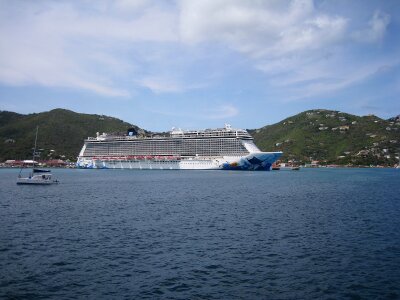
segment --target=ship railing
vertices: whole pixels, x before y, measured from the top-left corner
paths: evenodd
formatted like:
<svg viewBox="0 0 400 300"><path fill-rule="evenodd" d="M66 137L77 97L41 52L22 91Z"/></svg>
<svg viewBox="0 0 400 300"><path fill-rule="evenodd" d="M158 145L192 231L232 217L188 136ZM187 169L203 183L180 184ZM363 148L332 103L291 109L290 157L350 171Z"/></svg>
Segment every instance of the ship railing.
<svg viewBox="0 0 400 300"><path fill-rule="evenodd" d="M135 140L139 139L135 136L109 136L105 137L89 137L85 140L88 141L100 141L98 142L107 141L124 141L131 140ZM148 138L147 136L146 138Z"/></svg>
<svg viewBox="0 0 400 300"><path fill-rule="evenodd" d="M227 132L193 133L174 133L169 136L170 137L164 136L140 137L141 138L136 137L126 136L115 136L99 137L101 138L95 137L88 137L85 141L93 142L116 141L121 141L144 140L158 139L179 138L225 138L237 138L252 139L251 135L246 132L232 131L231 132Z"/></svg>
<svg viewBox="0 0 400 300"><path fill-rule="evenodd" d="M166 161L179 160L182 158L179 156L165 155L161 156L145 155L130 155L128 156L98 156L92 157L92 160L116 161L130 161L135 160L139 161L144 160L153 160Z"/></svg>
<svg viewBox="0 0 400 300"><path fill-rule="evenodd" d="M198 135L192 134L186 135L171 135L171 138L182 138L187 139L206 138L230 138L249 139L254 139L248 134L239 134L231 133L233 134L219 135Z"/></svg>

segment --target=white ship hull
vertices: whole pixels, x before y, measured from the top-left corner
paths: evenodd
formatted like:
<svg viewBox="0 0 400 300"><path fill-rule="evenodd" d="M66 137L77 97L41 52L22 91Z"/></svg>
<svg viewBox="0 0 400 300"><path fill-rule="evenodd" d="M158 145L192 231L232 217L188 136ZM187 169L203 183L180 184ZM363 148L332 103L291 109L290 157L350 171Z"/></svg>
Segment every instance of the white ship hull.
<svg viewBox="0 0 400 300"><path fill-rule="evenodd" d="M233 156L211 157L193 157L174 159L151 159L139 159L126 157L102 158L98 157L90 158L79 157L77 164L78 168L101 169L129 169L152 170L270 170L272 163L276 161L282 154L281 152L258 152L256 153L251 153L246 156Z"/></svg>

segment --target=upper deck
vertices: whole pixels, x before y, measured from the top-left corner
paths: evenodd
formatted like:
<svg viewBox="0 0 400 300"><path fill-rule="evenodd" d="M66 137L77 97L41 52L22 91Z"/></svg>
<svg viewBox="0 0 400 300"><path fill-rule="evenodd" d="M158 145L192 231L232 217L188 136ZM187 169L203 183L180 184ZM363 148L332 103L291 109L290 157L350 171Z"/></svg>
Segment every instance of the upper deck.
<svg viewBox="0 0 400 300"><path fill-rule="evenodd" d="M225 128L190 131L184 131L180 129L174 129L166 135L157 135L149 137L139 137L131 135L125 136L114 134L97 134L97 138L88 138L85 143L81 151L80 156L90 157L95 156L148 155L153 155L196 156L219 156L241 156L260 151L254 143L252 137L248 134L246 130L238 129L233 129L227 124Z"/></svg>
<svg viewBox="0 0 400 300"><path fill-rule="evenodd" d="M247 139L253 139L250 135L246 130L240 129L233 129L229 124L225 124L224 128L211 129L199 130L185 130L177 129L173 128L169 135L173 138L198 138L207 137L205 138L215 137L219 138L224 137L235 137Z"/></svg>
<svg viewBox="0 0 400 300"><path fill-rule="evenodd" d="M125 141L142 139L147 140L152 139L156 140L169 139L190 139L213 138L235 138L249 140L253 140L252 136L245 130L241 129L237 129L231 128L230 124L225 124L224 128L211 129L197 130L185 130L173 128L169 133L169 135L161 135L145 136L141 137L133 136L111 135L106 133L100 134L98 133L96 137L89 137L85 140L90 142L101 141Z"/></svg>

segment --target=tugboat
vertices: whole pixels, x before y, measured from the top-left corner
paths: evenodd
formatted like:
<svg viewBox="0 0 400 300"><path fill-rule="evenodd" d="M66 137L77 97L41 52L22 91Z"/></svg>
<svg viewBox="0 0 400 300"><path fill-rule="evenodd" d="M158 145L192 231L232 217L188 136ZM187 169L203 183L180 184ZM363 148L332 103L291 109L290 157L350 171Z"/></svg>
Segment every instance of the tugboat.
<svg viewBox="0 0 400 300"><path fill-rule="evenodd" d="M21 169L16 182L18 184L26 184L43 185L56 184L60 182L57 179L53 180L50 170L38 169L35 168L35 159L38 155L36 152L37 139L38 133L38 128L37 126L36 131L35 144L33 152L32 166L32 170L28 177L22 177L21 173L22 171L22 167Z"/></svg>
<svg viewBox="0 0 400 300"><path fill-rule="evenodd" d="M279 161L278 161L272 165L272 170L287 170L296 171L300 170L300 167L292 163L282 163Z"/></svg>
<svg viewBox="0 0 400 300"><path fill-rule="evenodd" d="M280 170L280 164L279 164L275 162L275 163L272 164L271 168L273 171L277 171Z"/></svg>

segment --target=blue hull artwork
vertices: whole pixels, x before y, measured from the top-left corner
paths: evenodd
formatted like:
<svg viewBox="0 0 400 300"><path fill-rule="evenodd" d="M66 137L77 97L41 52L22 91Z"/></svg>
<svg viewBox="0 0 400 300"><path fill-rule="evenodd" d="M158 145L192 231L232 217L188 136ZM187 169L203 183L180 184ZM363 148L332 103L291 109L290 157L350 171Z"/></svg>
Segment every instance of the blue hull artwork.
<svg viewBox="0 0 400 300"><path fill-rule="evenodd" d="M223 170L238 170L261 171L269 171L273 163L281 157L282 152L262 152L260 153L254 153L242 158L236 163L225 163L221 166Z"/></svg>

